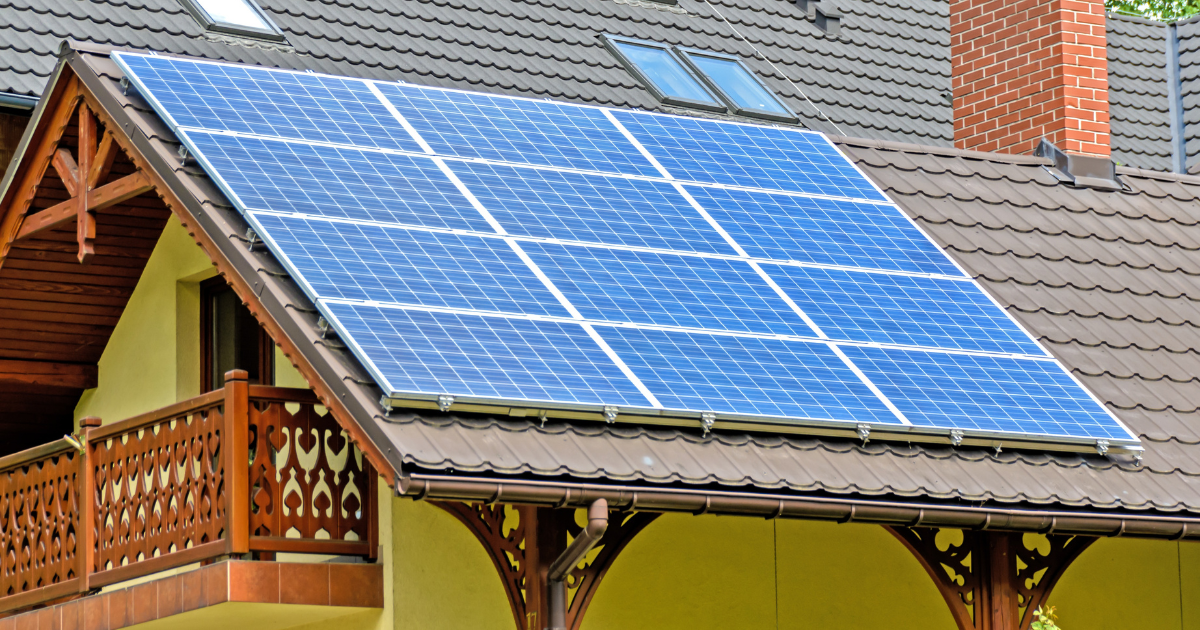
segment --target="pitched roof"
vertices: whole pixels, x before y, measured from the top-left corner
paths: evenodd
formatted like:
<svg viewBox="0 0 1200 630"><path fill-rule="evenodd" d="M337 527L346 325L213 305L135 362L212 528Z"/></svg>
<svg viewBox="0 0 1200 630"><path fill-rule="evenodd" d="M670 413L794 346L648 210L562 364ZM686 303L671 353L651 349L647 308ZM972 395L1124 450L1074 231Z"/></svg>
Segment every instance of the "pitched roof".
<svg viewBox="0 0 1200 630"><path fill-rule="evenodd" d="M796 496L903 498L988 505L1081 508L1200 515L1200 434L1195 430L1197 330L1192 302L1200 295L1200 270L1187 254L1200 246L1200 227L1190 215L1200 189L1200 178L1121 170L1128 191L1099 192L1058 182L1045 168L1046 160L841 138L840 146L998 297L1142 438L1147 451L1140 465L1128 456L1035 453L950 446L852 442L843 439L721 432L705 437L699 431L607 425L597 422L550 422L415 410L389 415L378 405L380 392L349 353L321 335L314 306L264 249L249 250L240 239L246 224L202 171L178 164L176 138L136 94L125 95L119 86L120 72L103 50L69 53L67 61L196 218L195 228L208 233L303 357L401 474L482 475L511 482L600 480L643 487L774 491Z"/></svg>
<svg viewBox="0 0 1200 630"><path fill-rule="evenodd" d="M174 0L0 0L0 92L39 96L53 67L59 41L69 38L101 44L330 73L618 106L663 109L604 49L595 37L606 32L739 54L800 114L804 124L821 131L861 138L953 146L948 5L934 0L836 0L843 15L841 37L829 37L790 0L679 0L677 7L646 0L413 0L383 4L366 0L262 0L260 4L288 37L286 46L208 33ZM1173 167L1167 60L1168 24L1110 15L1107 29L1114 160L1133 167L1169 171ZM1200 159L1200 20L1178 23L1181 98L1184 106L1188 165ZM754 47L766 54L767 61L756 57Z"/></svg>

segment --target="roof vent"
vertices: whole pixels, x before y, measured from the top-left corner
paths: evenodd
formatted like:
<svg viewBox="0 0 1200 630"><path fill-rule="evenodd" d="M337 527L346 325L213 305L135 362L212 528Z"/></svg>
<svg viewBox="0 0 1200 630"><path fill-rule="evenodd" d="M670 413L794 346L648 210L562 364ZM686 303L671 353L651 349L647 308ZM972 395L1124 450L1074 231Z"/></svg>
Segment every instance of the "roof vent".
<svg viewBox="0 0 1200 630"><path fill-rule="evenodd" d="M815 15L815 22L816 26L828 35L836 37L840 35L840 22L843 15L832 7L828 7L820 3L816 3Z"/></svg>
<svg viewBox="0 0 1200 630"><path fill-rule="evenodd" d="M1110 158L1067 153L1061 150L1047 139L1042 139L1035 150L1035 156L1053 159L1054 165L1046 168L1061 181L1071 182L1075 187L1090 188L1105 190L1119 190L1123 188L1116 175L1115 165Z"/></svg>
<svg viewBox="0 0 1200 630"><path fill-rule="evenodd" d="M816 8L819 4L819 0L795 0L796 5L803 11L804 11L808 19L815 20Z"/></svg>

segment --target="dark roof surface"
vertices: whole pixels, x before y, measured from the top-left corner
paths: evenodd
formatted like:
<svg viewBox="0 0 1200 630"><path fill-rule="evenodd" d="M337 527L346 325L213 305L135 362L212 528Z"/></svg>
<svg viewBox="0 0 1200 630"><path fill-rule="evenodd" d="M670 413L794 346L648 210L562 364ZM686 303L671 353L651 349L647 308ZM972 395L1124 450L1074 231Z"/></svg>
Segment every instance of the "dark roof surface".
<svg viewBox="0 0 1200 630"><path fill-rule="evenodd" d="M769 86L784 96L808 127L845 136L943 146L953 145L948 4L934 0L833 0L843 15L841 37L826 36L791 0L679 0L677 7L641 0L260 0L260 4L286 35L286 46L208 33L174 0L0 0L0 92L39 95L53 67L58 44L63 39L339 74L626 107L665 109L602 46L596 37L603 32L682 44L741 55ZM1108 24L1113 156L1124 165L1170 171L1172 162L1166 63L1167 25L1112 15ZM1186 107L1189 165L1200 159L1200 21L1179 23L1182 96Z"/></svg>
<svg viewBox="0 0 1200 630"><path fill-rule="evenodd" d="M65 37L102 44L367 77L628 107L662 109L658 102L606 51L597 37L604 32L700 47L739 55L815 129L862 137L951 145L951 130L948 6L934 0L839 0L838 7L844 14L841 38L828 37L790 0L681 0L675 7L645 0L401 0L261 0L260 4L287 36L288 47L207 34L176 0L0 0L0 91L39 95L54 64L56 47Z"/></svg>
<svg viewBox="0 0 1200 630"><path fill-rule="evenodd" d="M1044 167L1047 160L839 138L842 148L1045 343L1141 437L1147 452L1140 466L1129 457L1001 451L790 436L756 436L723 432L705 437L698 431L642 428L593 422L563 423L423 412L384 414L377 401L380 393L349 354L321 336L312 305L264 249L249 250L241 239L246 223L201 171L179 165L176 139L137 95L124 96L119 87L120 71L102 51L71 56L70 62L148 158L244 278L259 291L265 308L398 469L541 477L840 494L1200 513L1200 376L1200 316L1194 304L1200 299L1200 212L1196 212L1200 178L1121 170L1129 191L1104 193L1060 183Z"/></svg>

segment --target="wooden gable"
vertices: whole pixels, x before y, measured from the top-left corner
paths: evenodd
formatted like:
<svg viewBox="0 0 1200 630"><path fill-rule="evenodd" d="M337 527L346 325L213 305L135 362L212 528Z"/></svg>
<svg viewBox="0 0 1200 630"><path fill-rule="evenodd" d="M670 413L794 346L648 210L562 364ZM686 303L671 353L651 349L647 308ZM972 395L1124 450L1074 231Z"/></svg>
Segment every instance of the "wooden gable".
<svg viewBox="0 0 1200 630"><path fill-rule="evenodd" d="M170 214L145 175L139 171L85 101L78 79L63 75L46 98L25 139L0 206L0 455L51 440L73 431L73 411L82 391L97 384L97 363L139 279Z"/></svg>

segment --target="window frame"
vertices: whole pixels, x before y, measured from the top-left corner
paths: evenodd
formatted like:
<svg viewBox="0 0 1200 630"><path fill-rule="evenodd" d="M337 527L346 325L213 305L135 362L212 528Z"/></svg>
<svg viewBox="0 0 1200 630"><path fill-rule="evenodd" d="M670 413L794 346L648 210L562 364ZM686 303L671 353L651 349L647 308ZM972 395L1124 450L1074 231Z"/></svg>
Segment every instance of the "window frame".
<svg viewBox="0 0 1200 630"><path fill-rule="evenodd" d="M213 371L214 325L213 299L216 294L226 291L232 292L232 288L224 277L218 276L200 282L200 393L207 393L218 389ZM259 324L257 343L259 347L258 375L262 385L275 385L275 344L264 328Z"/></svg>
<svg viewBox="0 0 1200 630"><path fill-rule="evenodd" d="M666 104L723 113L728 111L726 100L718 93L713 91L708 82L696 73L693 65L684 61L672 45L604 33L599 36L604 45L629 73L635 78L658 100ZM680 66L687 73L714 98L712 103L667 95L661 92L654 81L649 78L632 60L628 59L618 46L619 43L658 49L666 51Z"/></svg>
<svg viewBox="0 0 1200 630"><path fill-rule="evenodd" d="M793 110L750 69L739 56L700 49L679 46L675 46L678 55L692 72L701 79L709 90L717 94L720 99L724 101L734 114L750 117L793 123L798 121L798 117ZM690 59L692 55L733 61L774 100L786 114L771 111L752 108L742 108L717 82L713 80Z"/></svg>
<svg viewBox="0 0 1200 630"><path fill-rule="evenodd" d="M207 13L197 0L179 0L184 7L206 30L229 34L270 40L284 43L286 39L282 32L255 0L243 0L270 28L264 29L225 22L216 21Z"/></svg>

